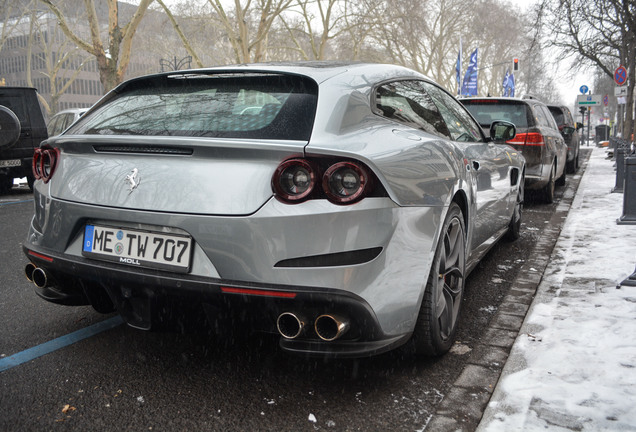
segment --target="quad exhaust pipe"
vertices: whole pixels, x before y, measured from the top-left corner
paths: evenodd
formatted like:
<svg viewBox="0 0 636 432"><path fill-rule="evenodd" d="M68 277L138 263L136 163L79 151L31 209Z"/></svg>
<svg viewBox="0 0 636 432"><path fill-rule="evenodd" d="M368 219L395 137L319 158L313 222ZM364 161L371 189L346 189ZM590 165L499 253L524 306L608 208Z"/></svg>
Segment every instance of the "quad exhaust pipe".
<svg viewBox="0 0 636 432"><path fill-rule="evenodd" d="M336 340L346 333L350 326L349 321L336 315L324 314L318 317L314 323L314 329L319 338L325 341L332 341ZM284 312L277 318L277 328L280 334L286 339L294 339L298 337L304 332L307 322L305 318L294 313L290 312Z"/></svg>
<svg viewBox="0 0 636 432"><path fill-rule="evenodd" d="M284 312L277 318L277 327L279 332L284 338L289 339L294 339L301 335L304 329L306 321L301 317L293 313L289 312Z"/></svg>
<svg viewBox="0 0 636 432"><path fill-rule="evenodd" d="M39 288L46 288L49 284L51 280L50 276L48 274L44 269L37 267L34 264L30 263L25 266L25 273L26 277L29 281L33 283Z"/></svg>
<svg viewBox="0 0 636 432"><path fill-rule="evenodd" d="M348 321L338 316L328 314L324 314L317 318L314 324L315 332L322 340L329 341L333 341L339 338L346 333L350 326Z"/></svg>

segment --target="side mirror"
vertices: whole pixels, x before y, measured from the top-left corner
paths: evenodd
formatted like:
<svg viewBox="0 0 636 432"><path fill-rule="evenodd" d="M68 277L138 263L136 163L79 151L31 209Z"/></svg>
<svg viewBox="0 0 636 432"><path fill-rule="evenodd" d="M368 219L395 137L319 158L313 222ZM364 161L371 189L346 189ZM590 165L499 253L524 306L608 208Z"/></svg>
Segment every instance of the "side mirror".
<svg viewBox="0 0 636 432"><path fill-rule="evenodd" d="M510 140L516 136L516 126L512 123L498 120L491 123L490 128L490 140L495 143L499 144L503 144Z"/></svg>
<svg viewBox="0 0 636 432"><path fill-rule="evenodd" d="M577 131L582 129L585 126L580 122L576 122L576 129Z"/></svg>
<svg viewBox="0 0 636 432"><path fill-rule="evenodd" d="M575 131L575 128L574 128L570 126L564 126L561 132L563 136L568 136L572 135Z"/></svg>
<svg viewBox="0 0 636 432"><path fill-rule="evenodd" d="M13 146L18 140L20 136L21 128L19 120L15 114L7 107L0 105L0 148L7 148Z"/></svg>

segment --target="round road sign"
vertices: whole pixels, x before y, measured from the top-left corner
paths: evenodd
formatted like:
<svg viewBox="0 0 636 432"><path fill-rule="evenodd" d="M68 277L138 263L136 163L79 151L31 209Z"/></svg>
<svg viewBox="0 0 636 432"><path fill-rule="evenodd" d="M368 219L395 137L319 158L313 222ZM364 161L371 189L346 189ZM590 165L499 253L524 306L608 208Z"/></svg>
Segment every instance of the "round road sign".
<svg viewBox="0 0 636 432"><path fill-rule="evenodd" d="M587 85L582 85L579 90L583 94L587 94L587 93L589 89Z"/></svg>
<svg viewBox="0 0 636 432"><path fill-rule="evenodd" d="M625 67L621 65L615 70L614 77L615 81L617 85L621 86L625 84L627 79L627 72Z"/></svg>

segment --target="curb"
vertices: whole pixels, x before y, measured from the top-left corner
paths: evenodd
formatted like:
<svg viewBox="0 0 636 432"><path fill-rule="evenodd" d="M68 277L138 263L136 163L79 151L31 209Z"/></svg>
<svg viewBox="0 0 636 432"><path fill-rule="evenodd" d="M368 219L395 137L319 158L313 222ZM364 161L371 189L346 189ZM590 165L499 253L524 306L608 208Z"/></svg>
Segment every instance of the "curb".
<svg viewBox="0 0 636 432"><path fill-rule="evenodd" d="M524 262L511 286L510 290L499 306L481 340L473 349L465 367L453 384L450 391L439 404L432 418L424 429L438 432L473 431L477 428L498 381L510 352L532 303L559 236L592 152L586 151L581 166L576 174L569 177L563 196L549 222L544 229L529 258Z"/></svg>

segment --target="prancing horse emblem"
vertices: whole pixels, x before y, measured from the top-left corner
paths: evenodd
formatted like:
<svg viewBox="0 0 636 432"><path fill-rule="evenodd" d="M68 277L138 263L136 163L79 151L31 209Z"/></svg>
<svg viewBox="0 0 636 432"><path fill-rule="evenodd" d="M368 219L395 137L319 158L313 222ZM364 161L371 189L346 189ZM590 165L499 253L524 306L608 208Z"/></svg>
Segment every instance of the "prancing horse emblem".
<svg viewBox="0 0 636 432"><path fill-rule="evenodd" d="M138 169L134 167L131 174L127 175L124 180L124 182L127 182L130 188L129 193L129 194L140 185L140 177L138 174Z"/></svg>

